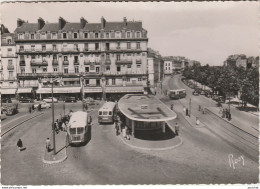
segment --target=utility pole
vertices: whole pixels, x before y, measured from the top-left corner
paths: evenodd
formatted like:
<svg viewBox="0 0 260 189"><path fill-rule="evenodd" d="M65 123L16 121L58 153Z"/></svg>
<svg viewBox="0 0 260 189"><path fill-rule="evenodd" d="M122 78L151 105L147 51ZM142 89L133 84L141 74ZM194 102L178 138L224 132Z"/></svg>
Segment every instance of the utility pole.
<svg viewBox="0 0 260 189"><path fill-rule="evenodd" d="M56 147L55 138L55 134L54 119L54 108L53 93L53 82L55 81L51 80L52 88L52 124L53 138L53 154L56 155Z"/></svg>

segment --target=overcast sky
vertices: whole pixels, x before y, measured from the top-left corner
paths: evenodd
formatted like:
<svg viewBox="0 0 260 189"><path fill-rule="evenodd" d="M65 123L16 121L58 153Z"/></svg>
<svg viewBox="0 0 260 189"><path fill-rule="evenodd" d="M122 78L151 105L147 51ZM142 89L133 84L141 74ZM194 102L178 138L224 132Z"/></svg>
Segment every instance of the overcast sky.
<svg viewBox="0 0 260 189"><path fill-rule="evenodd" d="M12 33L16 27L17 17L32 23L36 23L38 18L40 17L49 22L58 22L59 15L71 22L79 22L81 16L85 17L88 22L100 22L100 19L103 15L107 21L122 21L124 16L129 20L142 20L143 26L148 32L149 41L148 46L158 51L164 56L184 56L190 59L197 60L203 64L216 65L222 65L224 60L231 54L245 54L248 56L258 56L259 50L259 25L258 21L259 11L259 2L184 2L179 3L173 2L125 3L108 3L5 3L1 5L2 22Z"/></svg>

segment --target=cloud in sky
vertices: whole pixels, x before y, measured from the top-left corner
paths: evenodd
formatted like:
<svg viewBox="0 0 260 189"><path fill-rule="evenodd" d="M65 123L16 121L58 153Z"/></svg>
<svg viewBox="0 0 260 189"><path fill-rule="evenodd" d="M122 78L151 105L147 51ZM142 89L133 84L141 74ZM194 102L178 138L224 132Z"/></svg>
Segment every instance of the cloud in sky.
<svg viewBox="0 0 260 189"><path fill-rule="evenodd" d="M16 28L17 17L35 23L40 16L48 22L57 22L60 15L70 22L78 22L81 16L85 17L89 22L100 22L100 19L103 15L107 21L122 21L124 16L129 20L142 20L144 28L148 30L149 43L149 47L159 51L164 56L168 55L177 56L185 56L188 58L200 61L204 64L208 63L211 65L222 65L227 56L231 54L238 54L243 53L249 56L257 56L259 52L259 27L258 20L259 2L179 2L148 2L150 3L142 2L136 3L118 2L94 3L6 3L1 5L2 23L12 31Z"/></svg>

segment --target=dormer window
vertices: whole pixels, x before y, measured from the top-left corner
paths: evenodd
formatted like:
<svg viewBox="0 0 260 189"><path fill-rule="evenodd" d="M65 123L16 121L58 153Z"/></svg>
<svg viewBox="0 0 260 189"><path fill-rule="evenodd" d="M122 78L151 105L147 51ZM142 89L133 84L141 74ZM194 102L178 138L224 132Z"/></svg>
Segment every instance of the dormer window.
<svg viewBox="0 0 260 189"><path fill-rule="evenodd" d="M52 33L52 39L57 39L57 33Z"/></svg>
<svg viewBox="0 0 260 189"><path fill-rule="evenodd" d="M139 38L141 37L140 32L136 32L136 37Z"/></svg>
<svg viewBox="0 0 260 189"><path fill-rule="evenodd" d="M73 33L74 40L75 39L79 38L78 37L78 33L74 32L76 33Z"/></svg>
<svg viewBox="0 0 260 189"><path fill-rule="evenodd" d="M130 38L130 32L127 32L127 38Z"/></svg>
<svg viewBox="0 0 260 189"><path fill-rule="evenodd" d="M67 33L63 33L63 39L67 39Z"/></svg>
<svg viewBox="0 0 260 189"><path fill-rule="evenodd" d="M88 38L88 33L84 33L84 38Z"/></svg>
<svg viewBox="0 0 260 189"><path fill-rule="evenodd" d="M24 39L24 34L18 34L18 39Z"/></svg>
<svg viewBox="0 0 260 189"><path fill-rule="evenodd" d="M41 35L41 39L46 39L46 33L42 33Z"/></svg>
<svg viewBox="0 0 260 189"><path fill-rule="evenodd" d="M34 34L31 34L31 39L35 39L35 38Z"/></svg>
<svg viewBox="0 0 260 189"><path fill-rule="evenodd" d="M95 33L95 38L98 38L98 33Z"/></svg>

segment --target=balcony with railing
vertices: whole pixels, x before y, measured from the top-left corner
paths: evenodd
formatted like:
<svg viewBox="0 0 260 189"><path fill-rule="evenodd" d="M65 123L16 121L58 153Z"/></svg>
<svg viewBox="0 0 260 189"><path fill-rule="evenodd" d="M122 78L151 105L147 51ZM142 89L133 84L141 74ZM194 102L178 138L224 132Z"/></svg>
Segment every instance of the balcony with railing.
<svg viewBox="0 0 260 189"><path fill-rule="evenodd" d="M119 59L121 60L116 60L116 64L132 64L132 60L128 59Z"/></svg>
<svg viewBox="0 0 260 189"><path fill-rule="evenodd" d="M25 60L20 60L19 65L21 66L25 66L26 64L25 65Z"/></svg>
<svg viewBox="0 0 260 189"><path fill-rule="evenodd" d="M79 65L79 60L75 60L73 61L74 65Z"/></svg>
<svg viewBox="0 0 260 189"><path fill-rule="evenodd" d="M14 70L14 65L7 65L7 69L10 70Z"/></svg>
<svg viewBox="0 0 260 189"><path fill-rule="evenodd" d="M57 66L58 64L58 60L57 59L53 59L52 61L52 65Z"/></svg>
<svg viewBox="0 0 260 189"><path fill-rule="evenodd" d="M119 71L121 72L113 71L106 71L102 73L106 76L125 76L129 75L130 77L130 75L141 76L146 76L147 74L146 72L142 71Z"/></svg>
<svg viewBox="0 0 260 189"><path fill-rule="evenodd" d="M96 61L84 60L84 65L100 65L101 63L101 61L97 60Z"/></svg>
<svg viewBox="0 0 260 189"><path fill-rule="evenodd" d="M63 48L62 47L61 52L80 52L80 49L78 48Z"/></svg>
<svg viewBox="0 0 260 189"><path fill-rule="evenodd" d="M31 66L48 66L48 62L44 60L40 61L32 60L30 62Z"/></svg>
<svg viewBox="0 0 260 189"><path fill-rule="evenodd" d="M44 53L42 54L51 53L56 53L54 52L58 53L58 50L57 49L49 48L45 49L39 48L34 49L36 48L29 48L31 49L27 48L29 49L19 49L18 52L20 54L39 54Z"/></svg>
<svg viewBox="0 0 260 189"><path fill-rule="evenodd" d="M68 60L64 60L63 63L63 65L69 65L69 61Z"/></svg>

